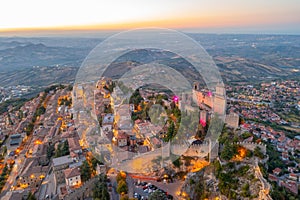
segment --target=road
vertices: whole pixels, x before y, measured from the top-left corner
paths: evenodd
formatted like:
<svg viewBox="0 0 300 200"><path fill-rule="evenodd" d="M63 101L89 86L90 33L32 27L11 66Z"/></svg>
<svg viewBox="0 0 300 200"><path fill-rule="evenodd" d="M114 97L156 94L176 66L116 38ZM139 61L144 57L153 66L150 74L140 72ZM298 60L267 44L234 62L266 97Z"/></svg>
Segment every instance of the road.
<svg viewBox="0 0 300 200"><path fill-rule="evenodd" d="M23 167L24 163L24 156L25 155L21 154L15 159L15 163L12 170L6 183L4 187L3 188L2 193L6 193L7 191L11 189L15 182L16 178Z"/></svg>
<svg viewBox="0 0 300 200"><path fill-rule="evenodd" d="M56 193L56 182L53 171L52 173L48 174L44 180L43 181L41 185L40 192L39 190L39 195L38 199L41 200L46 199L44 198L48 195L50 197L54 196Z"/></svg>

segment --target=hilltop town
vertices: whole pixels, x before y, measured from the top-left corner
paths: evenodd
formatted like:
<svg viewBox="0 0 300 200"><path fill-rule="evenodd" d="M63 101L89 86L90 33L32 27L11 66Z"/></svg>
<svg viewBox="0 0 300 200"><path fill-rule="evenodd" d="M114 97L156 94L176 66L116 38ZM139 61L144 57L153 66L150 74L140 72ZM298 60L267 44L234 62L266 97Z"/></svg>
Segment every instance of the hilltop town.
<svg viewBox="0 0 300 200"><path fill-rule="evenodd" d="M0 117L1 162L0 166L1 182L1 199L82 199L90 197L104 199L124 199L128 198L151 199L158 197L169 199L203 199L207 198L224 199L271 199L278 195L284 198L296 199L299 193L300 171L300 162L299 109L300 105L298 81L278 81L256 85L217 85L215 91L210 91L196 82L191 95L177 96L171 93L152 90L144 87L134 91L119 83L105 77L96 82L83 85L52 85L36 97L17 106L10 105L7 112L3 112ZM210 132L209 127L220 127L220 135L216 141L206 137ZM185 135L181 135L180 125Z"/></svg>

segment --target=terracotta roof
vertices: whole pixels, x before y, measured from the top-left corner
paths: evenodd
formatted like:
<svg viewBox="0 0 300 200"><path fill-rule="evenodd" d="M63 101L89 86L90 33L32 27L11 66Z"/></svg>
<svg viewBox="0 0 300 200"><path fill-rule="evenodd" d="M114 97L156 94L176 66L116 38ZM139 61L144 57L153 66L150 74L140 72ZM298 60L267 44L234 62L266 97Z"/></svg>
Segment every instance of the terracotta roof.
<svg viewBox="0 0 300 200"><path fill-rule="evenodd" d="M297 178L298 177L297 174L291 173L289 175L290 177L294 177Z"/></svg>
<svg viewBox="0 0 300 200"><path fill-rule="evenodd" d="M268 179L271 181L276 181L277 183L278 179L275 175L271 174L269 174Z"/></svg>
<svg viewBox="0 0 300 200"><path fill-rule="evenodd" d="M144 122L142 120L138 119L135 121L135 124L138 124Z"/></svg>
<svg viewBox="0 0 300 200"><path fill-rule="evenodd" d="M282 136L277 139L279 140L277 141L282 142L286 140L285 136Z"/></svg>
<svg viewBox="0 0 300 200"><path fill-rule="evenodd" d="M274 175L276 173L280 173L282 170L279 168L275 168L273 171Z"/></svg>
<svg viewBox="0 0 300 200"><path fill-rule="evenodd" d="M78 157L78 154L73 152L70 152L70 156L73 157L71 158Z"/></svg>
<svg viewBox="0 0 300 200"><path fill-rule="evenodd" d="M117 139L127 139L127 137L128 137L126 133L124 132L119 131L117 137Z"/></svg>
<svg viewBox="0 0 300 200"><path fill-rule="evenodd" d="M70 178L81 175L79 168L69 168L65 170L64 171L65 178Z"/></svg>
<svg viewBox="0 0 300 200"><path fill-rule="evenodd" d="M81 147L79 143L79 138L68 138L67 141L68 139L69 148L71 151L80 150L81 150Z"/></svg>
<svg viewBox="0 0 300 200"><path fill-rule="evenodd" d="M161 141L157 138L153 137L155 138L151 138L153 139L151 140L154 145L160 145L161 143Z"/></svg>
<svg viewBox="0 0 300 200"><path fill-rule="evenodd" d="M298 190L297 183L293 181L288 181L285 183L284 181L281 185L283 186L287 189L293 193L297 195L298 194Z"/></svg>

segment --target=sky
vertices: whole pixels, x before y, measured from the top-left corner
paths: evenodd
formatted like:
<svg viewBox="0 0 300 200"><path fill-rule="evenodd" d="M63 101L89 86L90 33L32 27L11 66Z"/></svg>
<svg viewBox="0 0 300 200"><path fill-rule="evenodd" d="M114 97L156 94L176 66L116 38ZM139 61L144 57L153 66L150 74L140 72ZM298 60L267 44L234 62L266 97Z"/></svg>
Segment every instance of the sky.
<svg viewBox="0 0 300 200"><path fill-rule="evenodd" d="M83 0L0 0L0 34L12 34L18 32L43 32L72 31L101 30L114 30L147 27L160 27L171 28L196 32L235 33L275 33L300 34L300 0L191 0Z"/></svg>

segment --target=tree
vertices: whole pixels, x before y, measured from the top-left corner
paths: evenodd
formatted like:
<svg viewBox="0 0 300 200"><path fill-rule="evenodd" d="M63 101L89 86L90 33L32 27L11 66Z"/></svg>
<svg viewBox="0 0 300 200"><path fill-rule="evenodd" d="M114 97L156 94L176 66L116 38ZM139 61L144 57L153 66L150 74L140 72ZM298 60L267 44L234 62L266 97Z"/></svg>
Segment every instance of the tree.
<svg viewBox="0 0 300 200"><path fill-rule="evenodd" d="M246 157L251 158L253 156L253 152L251 150L247 150L246 155Z"/></svg>
<svg viewBox="0 0 300 200"><path fill-rule="evenodd" d="M180 168L180 167L182 163L180 160L180 158L177 159L173 161L173 165L178 168Z"/></svg>
<svg viewBox="0 0 300 200"><path fill-rule="evenodd" d="M92 191L93 193L93 197L94 199L105 200L109 200L110 198L110 197L107 187L106 181L106 177L104 175L100 175L96 182L94 187Z"/></svg>
<svg viewBox="0 0 300 200"><path fill-rule="evenodd" d="M139 92L139 89L137 89L137 91L136 89L130 98L129 102L135 105L136 107L143 99Z"/></svg>
<svg viewBox="0 0 300 200"><path fill-rule="evenodd" d="M249 186L249 185L247 182L244 186L243 184L241 195L244 197L250 197L251 193L250 195Z"/></svg>
<svg viewBox="0 0 300 200"><path fill-rule="evenodd" d="M261 148L257 146L258 147L255 147L254 151L254 155L259 158L262 159L264 158L264 154L261 152Z"/></svg>
<svg viewBox="0 0 300 200"><path fill-rule="evenodd" d="M68 91L72 91L73 89L73 85L68 85L67 89Z"/></svg>
<svg viewBox="0 0 300 200"><path fill-rule="evenodd" d="M45 113L46 109L44 106L40 106L36 111L36 116L40 116Z"/></svg>
<svg viewBox="0 0 300 200"><path fill-rule="evenodd" d="M126 176L125 172L119 172L116 177L117 183L122 180L125 181L126 181Z"/></svg>
<svg viewBox="0 0 300 200"><path fill-rule="evenodd" d="M4 155L6 155L7 151L7 146L3 146L2 149L3 156Z"/></svg>
<svg viewBox="0 0 300 200"><path fill-rule="evenodd" d="M246 139L252 136L252 134L248 132L245 132L240 136L244 139Z"/></svg>
<svg viewBox="0 0 300 200"><path fill-rule="evenodd" d="M81 166L80 168L81 178L84 182L90 179L91 177L92 171L90 166L86 160L85 160Z"/></svg>
<svg viewBox="0 0 300 200"><path fill-rule="evenodd" d="M63 141L65 142L59 144L57 148L55 153L55 157L59 157L67 155L69 155L70 151L69 153L69 145L67 140Z"/></svg>
<svg viewBox="0 0 300 200"><path fill-rule="evenodd" d="M198 181L197 182L195 186L195 195L196 199L207 199L209 194L208 193L208 189L206 188L206 184L204 182L203 177Z"/></svg>
<svg viewBox="0 0 300 200"><path fill-rule="evenodd" d="M34 123L30 122L26 128L26 135L29 136L32 132L34 128Z"/></svg>
<svg viewBox="0 0 300 200"><path fill-rule="evenodd" d="M152 200L159 200L157 199L162 200L163 200L167 198L165 193L164 193L161 191L158 190L150 194L149 198L147 199Z"/></svg>
<svg viewBox="0 0 300 200"><path fill-rule="evenodd" d="M27 198L27 200L36 200L36 198L30 191Z"/></svg>
<svg viewBox="0 0 300 200"><path fill-rule="evenodd" d="M170 141L175 135L175 126L173 121L171 121L167 131L167 133L164 139L166 142Z"/></svg>
<svg viewBox="0 0 300 200"><path fill-rule="evenodd" d="M118 182L117 191L119 194L127 194L128 190L128 188L125 180L122 179Z"/></svg>
<svg viewBox="0 0 300 200"><path fill-rule="evenodd" d="M103 164L103 163L99 161L99 160L94 157L91 158L92 169L95 170L96 170L97 165L99 165Z"/></svg>
<svg viewBox="0 0 300 200"><path fill-rule="evenodd" d="M168 97L166 95L162 94L158 94L155 98L156 99L156 103L162 105L163 105L163 100L168 100Z"/></svg>
<svg viewBox="0 0 300 200"><path fill-rule="evenodd" d="M180 120L181 115L181 111L180 110L176 105L172 110L173 115L176 117L177 121Z"/></svg>
<svg viewBox="0 0 300 200"><path fill-rule="evenodd" d="M49 159L53 156L54 152L55 149L53 144L52 144L48 146L47 149L47 158Z"/></svg>
<svg viewBox="0 0 300 200"><path fill-rule="evenodd" d="M273 146L269 144L267 146L267 154L269 157L268 162L267 160L268 168L268 172L271 173L276 167L281 168L285 168L286 166L286 165L280 158L281 154L277 151L275 150L274 146Z"/></svg>
<svg viewBox="0 0 300 200"><path fill-rule="evenodd" d="M122 196L121 196L120 200L130 200L128 196L126 195Z"/></svg>
<svg viewBox="0 0 300 200"><path fill-rule="evenodd" d="M220 157L221 155L221 158L228 161L229 160L235 155L238 153L238 145L234 144L231 144L227 141L226 143L225 141L224 148L222 151Z"/></svg>

